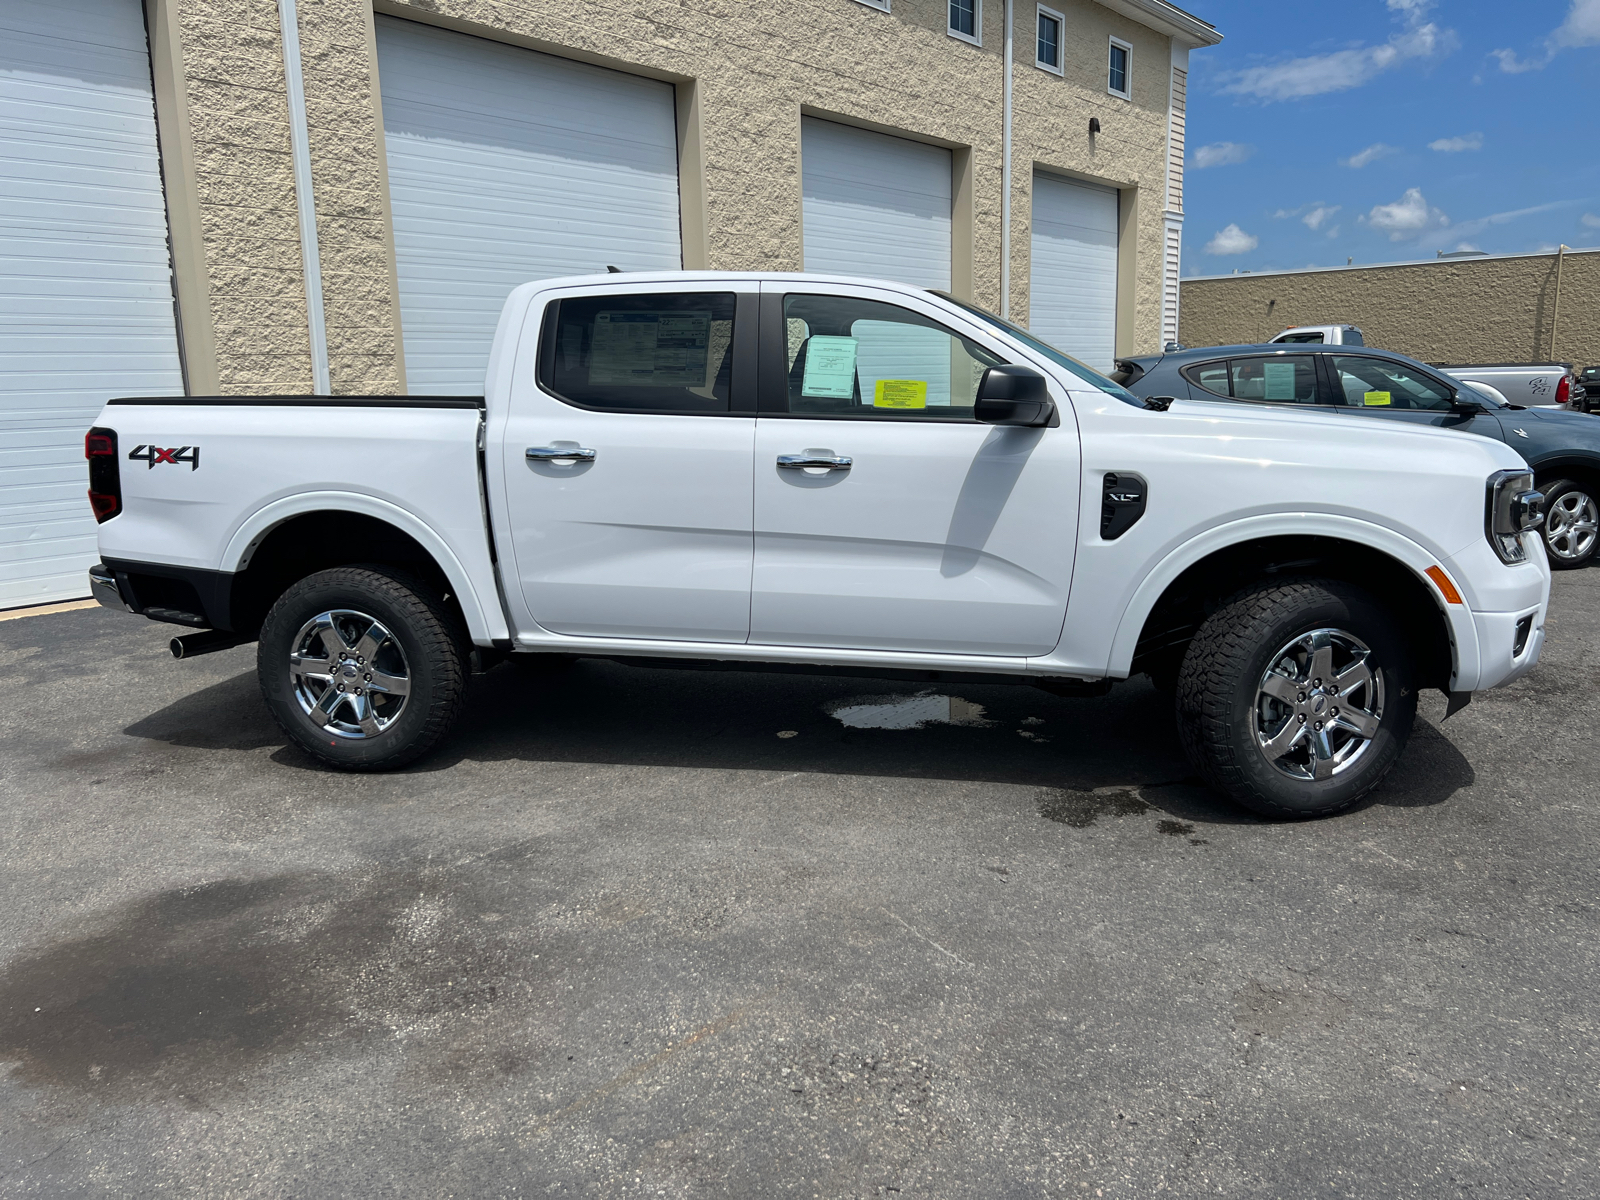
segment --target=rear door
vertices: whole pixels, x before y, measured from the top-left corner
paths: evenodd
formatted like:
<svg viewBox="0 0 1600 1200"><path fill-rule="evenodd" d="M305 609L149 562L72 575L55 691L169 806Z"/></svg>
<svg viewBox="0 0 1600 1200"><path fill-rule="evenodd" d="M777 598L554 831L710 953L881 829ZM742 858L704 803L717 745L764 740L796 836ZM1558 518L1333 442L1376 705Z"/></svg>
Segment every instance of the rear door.
<svg viewBox="0 0 1600 1200"><path fill-rule="evenodd" d="M754 430L755 285L723 285L703 290L638 284L565 292L530 318L523 344L538 344L537 363L519 360L502 448L515 575L531 616L546 630L569 635L743 643L748 633L751 566L751 459Z"/></svg>
<svg viewBox="0 0 1600 1200"><path fill-rule="evenodd" d="M1064 418L1057 428L1003 428L975 422L972 402L983 370L1004 360L1001 350L976 328L953 328L944 310L899 294L864 287L767 284L762 297L762 407L755 438L755 559L751 603L751 643L850 649L1022 656L1048 653L1060 639L1075 549L1080 469L1078 436L1065 393L1056 396Z"/></svg>

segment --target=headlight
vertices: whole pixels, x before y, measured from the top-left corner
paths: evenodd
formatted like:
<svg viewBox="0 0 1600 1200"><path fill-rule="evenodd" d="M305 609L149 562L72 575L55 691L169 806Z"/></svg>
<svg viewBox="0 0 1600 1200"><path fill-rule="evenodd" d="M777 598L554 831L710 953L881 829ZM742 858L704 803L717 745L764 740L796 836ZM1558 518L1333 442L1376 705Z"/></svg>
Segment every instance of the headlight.
<svg viewBox="0 0 1600 1200"><path fill-rule="evenodd" d="M1544 518L1542 493L1535 490L1532 472L1525 470L1503 470L1490 475L1487 486L1486 534L1497 555L1508 564L1524 562L1527 556L1522 534L1539 526Z"/></svg>

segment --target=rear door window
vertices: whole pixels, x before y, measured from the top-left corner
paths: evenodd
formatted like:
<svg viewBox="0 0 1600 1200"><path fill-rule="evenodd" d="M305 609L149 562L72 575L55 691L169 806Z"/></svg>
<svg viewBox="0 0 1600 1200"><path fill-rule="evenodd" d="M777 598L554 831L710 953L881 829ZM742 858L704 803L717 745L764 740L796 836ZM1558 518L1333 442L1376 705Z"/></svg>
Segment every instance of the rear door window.
<svg viewBox="0 0 1600 1200"><path fill-rule="evenodd" d="M1237 400L1283 403L1312 404L1317 402L1316 368L1313 356L1300 354L1244 357L1194 365L1184 371L1186 378L1206 391Z"/></svg>
<svg viewBox="0 0 1600 1200"><path fill-rule="evenodd" d="M579 296L557 301L547 311L540 354L539 381L546 390L577 406L602 410L695 413L729 413L733 376L735 295L731 293L679 293Z"/></svg>

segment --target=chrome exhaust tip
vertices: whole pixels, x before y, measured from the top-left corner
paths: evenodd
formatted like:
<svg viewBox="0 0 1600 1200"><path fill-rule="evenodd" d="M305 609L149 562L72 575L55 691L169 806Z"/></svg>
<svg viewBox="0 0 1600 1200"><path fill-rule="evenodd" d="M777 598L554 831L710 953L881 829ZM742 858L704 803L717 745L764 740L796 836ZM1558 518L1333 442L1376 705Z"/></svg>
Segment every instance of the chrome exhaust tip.
<svg viewBox="0 0 1600 1200"><path fill-rule="evenodd" d="M228 649L254 639L244 637L230 631L208 630L172 638L169 644L172 655L177 659L191 658L204 654Z"/></svg>

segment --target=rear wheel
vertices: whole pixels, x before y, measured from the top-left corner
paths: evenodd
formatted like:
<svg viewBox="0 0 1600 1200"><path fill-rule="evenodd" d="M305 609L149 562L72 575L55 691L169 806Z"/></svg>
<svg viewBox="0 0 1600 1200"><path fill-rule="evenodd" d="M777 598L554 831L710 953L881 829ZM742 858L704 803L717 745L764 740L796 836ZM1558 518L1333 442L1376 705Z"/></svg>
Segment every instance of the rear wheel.
<svg viewBox="0 0 1600 1200"><path fill-rule="evenodd" d="M441 596L421 580L380 569L351 567L317 572L289 588L268 613L258 643L258 673L263 694L278 723L299 746L329 765L347 770L380 770L399 767L427 752L443 738L456 718L465 694L469 648L464 632Z"/></svg>
<svg viewBox="0 0 1600 1200"><path fill-rule="evenodd" d="M1553 569L1573 569L1587 565L1595 555L1600 529L1600 505L1597 501L1595 489L1586 484L1568 479L1556 479L1543 485L1545 520L1542 533L1550 564Z"/></svg>
<svg viewBox="0 0 1600 1200"><path fill-rule="evenodd" d="M1261 586L1239 595L1208 618L1191 643L1180 673L1177 705L1179 729L1186 751L1207 781L1243 805L1266 815L1297 818L1331 814L1353 805L1379 783L1395 763L1409 735L1416 708L1410 657L1392 619L1366 594L1338 581L1307 580Z"/></svg>

